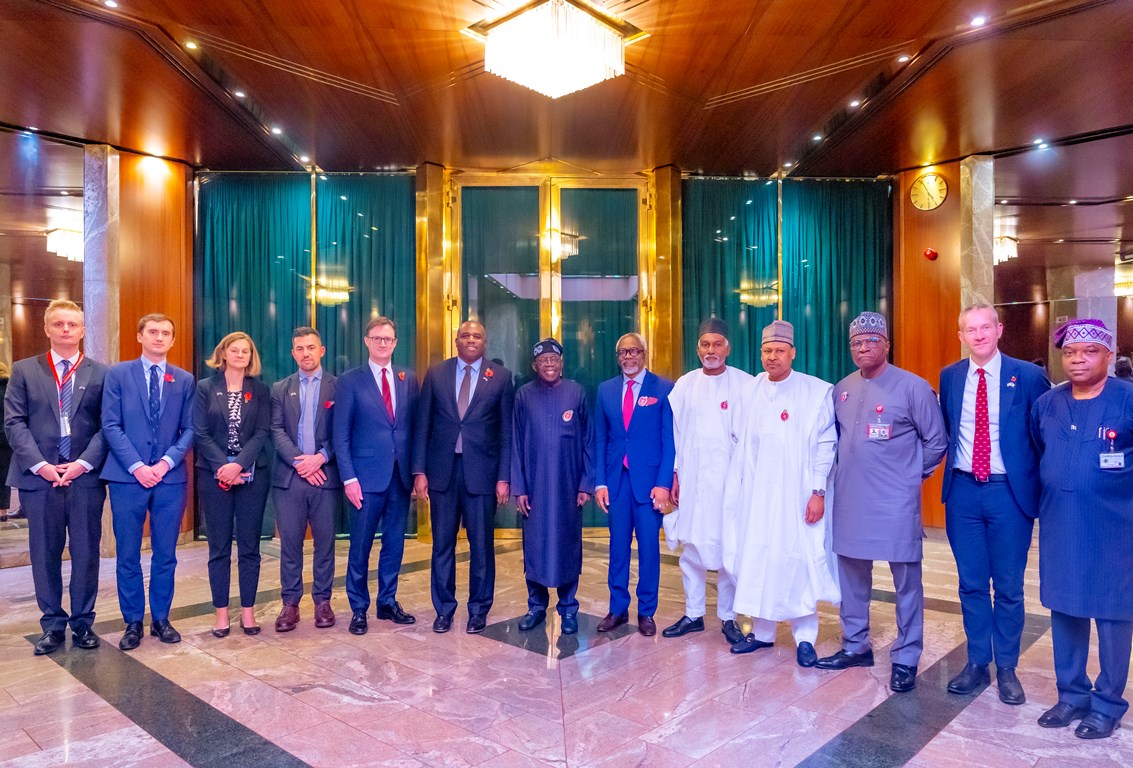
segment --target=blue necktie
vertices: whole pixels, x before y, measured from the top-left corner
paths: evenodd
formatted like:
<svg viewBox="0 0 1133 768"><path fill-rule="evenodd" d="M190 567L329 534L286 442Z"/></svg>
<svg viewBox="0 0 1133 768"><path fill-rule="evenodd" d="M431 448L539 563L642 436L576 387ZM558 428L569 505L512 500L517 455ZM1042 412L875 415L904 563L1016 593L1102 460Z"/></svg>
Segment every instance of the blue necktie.
<svg viewBox="0 0 1133 768"><path fill-rule="evenodd" d="M61 434L59 442L59 457L64 462L69 461L71 453L70 416L73 400L73 381L66 377L72 365L69 360L61 360L62 374L60 381L64 382L60 391L60 402L61 420L67 420L66 434Z"/></svg>
<svg viewBox="0 0 1133 768"><path fill-rule="evenodd" d="M301 387L301 410L299 436L299 446L301 454L308 455L314 453L315 439L315 417L312 406L315 396L313 389L317 384L317 380L310 377L300 377Z"/></svg>
<svg viewBox="0 0 1133 768"><path fill-rule="evenodd" d="M151 426L153 437L150 464L154 464L158 459L158 429L160 413L160 384L159 377L160 373L158 365L152 365L150 369L149 384L149 402Z"/></svg>

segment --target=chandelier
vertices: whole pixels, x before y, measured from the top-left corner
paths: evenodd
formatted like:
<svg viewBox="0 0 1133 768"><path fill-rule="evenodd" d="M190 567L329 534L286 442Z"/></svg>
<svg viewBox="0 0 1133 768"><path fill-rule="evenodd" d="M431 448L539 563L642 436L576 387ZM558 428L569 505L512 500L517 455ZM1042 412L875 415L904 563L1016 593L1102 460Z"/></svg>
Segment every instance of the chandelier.
<svg viewBox="0 0 1133 768"><path fill-rule="evenodd" d="M1018 240L1012 237L1005 235L995 237L993 245L993 265L998 265L1018 257Z"/></svg>
<svg viewBox="0 0 1133 768"><path fill-rule="evenodd" d="M485 43L485 70L554 99L624 74L624 47L648 35L633 25L613 16L583 0L532 0L494 19L481 21L466 28L462 32Z"/></svg>

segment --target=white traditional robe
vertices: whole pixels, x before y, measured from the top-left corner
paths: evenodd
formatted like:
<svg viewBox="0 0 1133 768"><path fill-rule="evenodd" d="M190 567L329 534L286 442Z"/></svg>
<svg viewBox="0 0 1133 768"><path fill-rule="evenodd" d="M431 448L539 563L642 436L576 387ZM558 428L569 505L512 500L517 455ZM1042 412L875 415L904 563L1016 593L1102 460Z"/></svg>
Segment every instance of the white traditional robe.
<svg viewBox="0 0 1133 768"><path fill-rule="evenodd" d="M832 499L827 495L824 518L811 526L805 520L806 505L815 489L827 489L837 440L830 383L793 370L782 382L773 382L762 372L740 406L741 420L736 424L739 440L730 464L725 505L725 565L737 581L734 608L736 612L777 622L814 614L818 601L840 602L840 596L828 532Z"/></svg>
<svg viewBox="0 0 1133 768"><path fill-rule="evenodd" d="M701 566L716 571L722 566L723 510L725 472L738 439L734 427L737 402L754 383L755 377L741 370L728 366L722 374L710 377L700 369L687 373L677 380L669 396L672 411L676 459L675 468L679 481L679 508L664 518L664 530L669 548L675 551L680 543L692 544L699 554Z"/></svg>

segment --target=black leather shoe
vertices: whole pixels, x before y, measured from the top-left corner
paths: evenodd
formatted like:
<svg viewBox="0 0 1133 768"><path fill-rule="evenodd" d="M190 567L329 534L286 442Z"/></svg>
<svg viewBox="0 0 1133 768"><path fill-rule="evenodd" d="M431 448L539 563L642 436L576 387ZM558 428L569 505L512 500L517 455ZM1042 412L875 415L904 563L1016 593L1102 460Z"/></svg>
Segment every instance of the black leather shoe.
<svg viewBox="0 0 1133 768"><path fill-rule="evenodd" d="M873 667L875 658L871 649L861 653L853 653L842 650L831 656L818 659L815 665L819 669L841 670L853 667Z"/></svg>
<svg viewBox="0 0 1133 768"><path fill-rule="evenodd" d="M73 629L72 640L74 647L86 650L92 650L96 648L100 645L100 639L87 624L81 624Z"/></svg>
<svg viewBox="0 0 1133 768"><path fill-rule="evenodd" d="M414 624L416 620L414 616L405 612L396 600L391 605L379 605L376 610L376 617L380 620L388 620L400 625L405 625Z"/></svg>
<svg viewBox="0 0 1133 768"><path fill-rule="evenodd" d="M754 635L749 633L746 637L742 638L740 642L733 644L730 650L731 654L744 654L753 652L760 649L773 647L774 643L756 640Z"/></svg>
<svg viewBox="0 0 1133 768"><path fill-rule="evenodd" d="M367 615L365 610L354 611L349 625L349 633L356 635L363 635L367 633L368 629L368 622Z"/></svg>
<svg viewBox="0 0 1133 768"><path fill-rule="evenodd" d="M483 632L486 627L486 615L479 614L477 615L470 615L466 627L466 633L471 634L477 634Z"/></svg>
<svg viewBox="0 0 1133 768"><path fill-rule="evenodd" d="M597 627L597 631L602 633L611 631L616 628L625 624L628 622L628 613L624 613L616 615L609 612L600 622Z"/></svg>
<svg viewBox="0 0 1133 768"><path fill-rule="evenodd" d="M1098 712L1090 711L1082 720L1075 730L1075 736L1084 739L1100 739L1109 737L1119 725L1119 719L1106 716Z"/></svg>
<svg viewBox="0 0 1133 768"><path fill-rule="evenodd" d="M218 639L222 639L228 637L230 634L230 627L226 627L214 628L210 631L212 636Z"/></svg>
<svg viewBox="0 0 1133 768"><path fill-rule="evenodd" d="M540 625L545 621L546 613L544 610L534 610L529 612L518 622L518 629L521 631L529 631Z"/></svg>
<svg viewBox="0 0 1133 768"><path fill-rule="evenodd" d="M969 662L963 668L946 686L949 693L960 695L970 695L990 683L990 677L987 665L976 665Z"/></svg>
<svg viewBox="0 0 1133 768"><path fill-rule="evenodd" d="M916 687L916 681L917 667L915 666L893 663L891 668L890 687L891 690L898 693L911 691Z"/></svg>
<svg viewBox="0 0 1133 768"><path fill-rule="evenodd" d="M999 699L1004 703L1010 705L1021 705L1025 703L1026 697L1022 686L1016 675L1014 668L1002 668L997 670L997 682Z"/></svg>
<svg viewBox="0 0 1133 768"><path fill-rule="evenodd" d="M168 620L153 620L150 632L151 636L157 637L163 643L172 644L181 642L181 636L174 628Z"/></svg>
<svg viewBox="0 0 1133 768"><path fill-rule="evenodd" d="M805 668L811 668L815 666L818 659L816 651L811 643L804 641L797 645L796 659L799 666Z"/></svg>
<svg viewBox="0 0 1133 768"><path fill-rule="evenodd" d="M1070 725L1073 721L1082 719L1091 713L1088 708L1078 708L1066 702L1059 702L1038 718L1038 724L1045 728L1061 728Z"/></svg>
<svg viewBox="0 0 1133 768"><path fill-rule="evenodd" d="M661 633L663 637L670 638L680 637L693 632L703 632L705 627L703 617L693 618L683 615L677 622L666 628Z"/></svg>
<svg viewBox="0 0 1133 768"><path fill-rule="evenodd" d="M648 637L653 637L656 633L656 626L654 618L651 616L644 616L639 614L638 619L638 633L643 636Z"/></svg>
<svg viewBox="0 0 1133 768"><path fill-rule="evenodd" d="M248 626L243 623L243 619L241 619L241 628L244 634L251 636L258 635L261 630L261 626L257 625Z"/></svg>
<svg viewBox="0 0 1133 768"><path fill-rule="evenodd" d="M438 615L434 621L431 629L436 633L445 633L451 630L452 618L453 617L449 616Z"/></svg>
<svg viewBox="0 0 1133 768"><path fill-rule="evenodd" d="M734 645L744 640L744 635L736 624L734 620L723 621L721 629L726 641L730 645Z"/></svg>
<svg viewBox="0 0 1133 768"><path fill-rule="evenodd" d="M36 643L34 647L34 655L46 655L54 652L64 645L65 641L65 631L61 630L50 630L44 632L40 639Z"/></svg>
<svg viewBox="0 0 1133 768"><path fill-rule="evenodd" d="M563 615L561 618L561 633L564 635L572 635L577 633L578 629L578 624L577 615L572 613L572 614Z"/></svg>
<svg viewBox="0 0 1133 768"><path fill-rule="evenodd" d="M119 643L119 648L124 651L136 649L140 644L143 634L143 627L141 621L127 623L125 631Z"/></svg>

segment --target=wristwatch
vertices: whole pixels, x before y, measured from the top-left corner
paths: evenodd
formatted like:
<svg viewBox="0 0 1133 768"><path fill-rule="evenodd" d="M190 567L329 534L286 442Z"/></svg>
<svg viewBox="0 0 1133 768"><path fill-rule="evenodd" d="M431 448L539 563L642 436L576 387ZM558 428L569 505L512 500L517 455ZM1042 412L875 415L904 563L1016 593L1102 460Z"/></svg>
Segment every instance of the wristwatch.
<svg viewBox="0 0 1133 768"><path fill-rule="evenodd" d="M825 489L819 489L817 490L812 490L812 494L822 498L826 495Z"/></svg>

